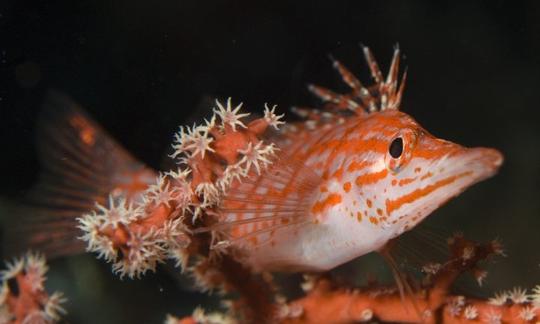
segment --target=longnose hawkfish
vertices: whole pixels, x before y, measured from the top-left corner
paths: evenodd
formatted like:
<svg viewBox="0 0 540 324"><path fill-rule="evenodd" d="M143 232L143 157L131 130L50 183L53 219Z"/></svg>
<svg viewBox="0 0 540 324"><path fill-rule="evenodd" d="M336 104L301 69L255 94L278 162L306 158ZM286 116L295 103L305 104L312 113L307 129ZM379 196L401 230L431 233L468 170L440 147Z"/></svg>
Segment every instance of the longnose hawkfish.
<svg viewBox="0 0 540 324"><path fill-rule="evenodd" d="M26 232L16 232L13 242L40 247L49 255L81 252L85 248L115 263L114 269L123 275L138 276L167 257L180 257L192 240L203 232L212 233L211 251L229 253L256 271L325 271L367 253L381 250L392 240L419 223L434 210L475 183L494 175L504 159L497 150L486 148L467 148L435 137L422 128L413 118L399 110L404 89L406 74L399 80L399 49L394 51L388 75L384 78L369 49L363 48L374 84L366 87L337 60L332 64L352 91L343 95L317 86L309 86L310 90L325 102L323 110L294 109L305 121L282 125L281 117L267 106L263 117L249 121L228 101L226 107L217 101L214 116L203 125L184 128L176 135L173 157L184 167L160 175L134 159L71 101L57 96L40 129L43 161L47 172L33 193L38 208L29 219L31 226L21 226ZM269 135L267 129L280 128Z"/></svg>
<svg viewBox="0 0 540 324"><path fill-rule="evenodd" d="M231 189L220 207L225 221L215 227L228 229L229 241L247 246L246 262L257 269L322 271L331 269L361 255L380 250L392 239L411 229L437 208L472 185L495 174L503 161L503 156L496 150L488 148L468 148L434 137L417 123L411 116L399 111L406 77L406 72L398 86L400 51L395 49L388 76L384 78L370 50L365 46L363 50L375 84L367 88L337 60L332 64L352 91L348 94L339 94L318 86L310 85L309 90L326 103L323 112L296 108L298 114L308 117L308 121L289 125L275 142L280 151L278 160L265 172Z"/></svg>

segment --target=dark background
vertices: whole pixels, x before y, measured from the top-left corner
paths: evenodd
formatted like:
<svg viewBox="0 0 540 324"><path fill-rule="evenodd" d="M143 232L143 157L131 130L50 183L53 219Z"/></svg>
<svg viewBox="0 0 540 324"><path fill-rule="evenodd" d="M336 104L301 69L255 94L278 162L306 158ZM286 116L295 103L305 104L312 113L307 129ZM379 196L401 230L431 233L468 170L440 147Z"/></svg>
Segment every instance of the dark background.
<svg viewBox="0 0 540 324"><path fill-rule="evenodd" d="M306 1L292 2L146 0L115 1L39 1L3 0L0 4L0 129L1 195L13 199L21 197L36 178L39 168L34 150L34 133L36 118L47 89L55 88L69 94L131 152L152 167L159 168L177 126L209 114L211 106L205 104L210 99L232 97L253 111L261 111L265 102L276 103L285 114L291 105L316 105L317 101L306 92L305 83L312 82L344 90L326 55L332 54L367 81L368 77L359 46L361 42L371 47L383 68L387 69L394 45L399 42L410 72L402 108L435 135L469 146L488 146L500 149L505 155L506 161L498 176L472 188L430 217L428 221L451 232L460 229L473 239L484 240L499 237L505 244L509 256L492 265L486 287L480 290L509 289L514 285L529 287L540 283L539 253L540 202L540 2L498 1L348 1ZM79 323L116 322L145 323L163 321L166 313L187 314L196 304L207 304L206 296L181 291L169 277L161 272L137 281L121 280L110 274L110 267L88 255L51 262L49 287L65 291L69 298L67 322Z"/></svg>

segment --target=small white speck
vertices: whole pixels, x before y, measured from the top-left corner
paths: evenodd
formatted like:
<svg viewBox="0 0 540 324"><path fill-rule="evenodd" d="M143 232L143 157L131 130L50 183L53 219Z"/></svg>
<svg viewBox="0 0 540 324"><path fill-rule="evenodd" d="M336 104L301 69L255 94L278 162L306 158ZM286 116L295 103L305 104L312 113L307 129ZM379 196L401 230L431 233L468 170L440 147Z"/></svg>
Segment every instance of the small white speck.
<svg viewBox="0 0 540 324"><path fill-rule="evenodd" d="M366 309L362 311L360 318L361 321L368 321L372 319L373 317L373 311L370 309Z"/></svg>
<svg viewBox="0 0 540 324"><path fill-rule="evenodd" d="M476 319L478 315L478 311L476 307L472 305L470 305L466 307L464 311L464 315L466 319L471 320Z"/></svg>

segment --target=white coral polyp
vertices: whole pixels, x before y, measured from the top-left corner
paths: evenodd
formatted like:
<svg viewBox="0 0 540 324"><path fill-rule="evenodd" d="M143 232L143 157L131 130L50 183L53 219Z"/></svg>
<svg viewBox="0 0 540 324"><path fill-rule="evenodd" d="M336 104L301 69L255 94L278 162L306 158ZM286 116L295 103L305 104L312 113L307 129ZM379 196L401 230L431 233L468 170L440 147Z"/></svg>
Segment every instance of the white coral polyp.
<svg viewBox="0 0 540 324"><path fill-rule="evenodd" d="M105 221L103 215L99 215L92 211L90 214L86 214L79 218L78 217L79 224L78 228L82 230L84 234L78 238L86 242L86 251L98 253L98 258L102 258L109 262L113 261L117 255L117 251L113 248L113 243L108 236L102 234L101 231L104 227Z"/></svg>
<svg viewBox="0 0 540 324"><path fill-rule="evenodd" d="M180 269L183 274L186 269L187 269L187 265L189 260L189 254L185 249L181 248L169 248L167 252L168 258L172 259L175 263L175 266L180 268Z"/></svg>
<svg viewBox="0 0 540 324"><path fill-rule="evenodd" d="M226 192L236 179L240 183L242 179L247 176L246 169L239 164L239 163L232 165L228 165L219 180L218 183L219 188L224 192Z"/></svg>
<svg viewBox="0 0 540 324"><path fill-rule="evenodd" d="M198 184L195 190L195 194L202 197L202 202L201 207L207 207L212 206L218 202L221 196L221 192L220 192L219 188L212 183L208 182L203 182Z"/></svg>
<svg viewBox="0 0 540 324"><path fill-rule="evenodd" d="M210 128L206 126L197 126L195 125L191 128L181 126L179 132L174 135L174 141L172 146L174 150L173 154L170 155L171 158L176 158L183 155L184 156L191 157L201 153L201 158L204 158L206 151L214 151L210 145L213 140L213 138L208 135ZM181 157L180 162L184 161Z"/></svg>
<svg viewBox="0 0 540 324"><path fill-rule="evenodd" d="M477 318L478 316L478 311L476 307L472 305L468 305L465 309L464 311L464 315L466 319L471 320L473 320Z"/></svg>
<svg viewBox="0 0 540 324"><path fill-rule="evenodd" d="M175 186L171 190L171 185L170 181L166 180L167 175L160 174L156 180L155 184L150 185L143 195L143 205L153 204L157 205L162 204L170 208L171 201L175 201L180 194L181 196L181 190Z"/></svg>
<svg viewBox="0 0 540 324"><path fill-rule="evenodd" d="M126 225L141 217L142 213L141 209L137 207L134 207L132 203L128 204L125 198L114 198L111 194L109 197L109 207L102 206L98 204L97 205L98 210L100 215L104 221L101 226L109 226L116 227L120 224Z"/></svg>
<svg viewBox="0 0 540 324"><path fill-rule="evenodd" d="M10 279L15 277L18 274L24 269L24 258L17 258L19 259L15 259L11 262L6 262L7 268L7 269L0 271L0 279L4 282L5 282Z"/></svg>
<svg viewBox="0 0 540 324"><path fill-rule="evenodd" d="M174 152L170 156L171 158L175 158L186 150L188 134L184 131L184 126L180 126L179 128L179 132L174 134L174 138L172 148L173 146ZM186 127L188 131L189 133L189 127Z"/></svg>
<svg viewBox="0 0 540 324"><path fill-rule="evenodd" d="M255 167L257 174L260 174L261 170L267 167L271 162L269 158L275 154L276 147L273 143L268 145L263 145L262 140L255 145L250 142L246 148L242 150L239 150L239 153L243 154L243 157L238 164L242 165L246 172L249 172L252 166Z"/></svg>
<svg viewBox="0 0 540 324"><path fill-rule="evenodd" d="M186 229L183 223L183 218L178 218L173 220L167 221L163 227L159 230L157 232L156 236L159 237L159 241L169 248L186 248L191 242L190 236L186 233Z"/></svg>
<svg viewBox="0 0 540 324"><path fill-rule="evenodd" d="M26 273L26 277L31 286L33 292L39 291L44 289L43 285L45 280L45 275L48 269L46 265L45 257L41 254L35 253L27 253L26 258L26 262L24 269Z"/></svg>
<svg viewBox="0 0 540 324"><path fill-rule="evenodd" d="M178 208L184 213L188 209L190 208L193 203L193 192L190 183L186 180L185 176L181 177L173 178L173 185L175 189L175 193L174 198Z"/></svg>
<svg viewBox="0 0 540 324"><path fill-rule="evenodd" d="M520 311L519 316L520 318L525 321L532 321L536 316L536 308L532 306L526 306Z"/></svg>
<svg viewBox="0 0 540 324"><path fill-rule="evenodd" d="M48 299L44 307L45 318L51 322L54 322L59 320L61 316L67 314L66 310L61 305L68 300L63 296L63 293L59 292L54 292Z"/></svg>
<svg viewBox="0 0 540 324"><path fill-rule="evenodd" d="M275 109L278 105L273 105L271 109L269 108L267 103L265 103L264 118L267 123L271 126L278 130L280 125L285 124L285 122L281 120L284 116L284 114L280 115L276 115L275 113Z"/></svg>
<svg viewBox="0 0 540 324"><path fill-rule="evenodd" d="M131 233L130 238L127 244L128 253L118 257L116 262L113 265L113 272L119 274L121 280L126 275L132 279L135 277L138 278L149 270L154 271L157 263L162 262L165 258L165 249L159 243L155 236L155 231L151 231L143 235L136 233Z"/></svg>
<svg viewBox="0 0 540 324"><path fill-rule="evenodd" d="M507 301L509 296L508 297L508 293L505 291L500 291L502 292L497 292L494 297L489 298L488 303L492 305L499 306L505 305Z"/></svg>
<svg viewBox="0 0 540 324"><path fill-rule="evenodd" d="M245 117L249 116L249 113L240 114L239 111L244 103L241 103L233 109L232 108L231 100L230 96L227 100L227 105L224 107L216 98L216 104L219 108L214 108L214 113L219 116L222 122L222 127L229 125L235 131L237 125L243 128L247 127L242 123L241 119Z"/></svg>
<svg viewBox="0 0 540 324"><path fill-rule="evenodd" d="M190 139L190 143L186 146L186 150L191 151L191 156L195 156L199 153L204 160L205 152L214 152L214 150L210 145L214 139L209 136L207 127L197 127L199 128L192 133L194 133Z"/></svg>
<svg viewBox="0 0 540 324"><path fill-rule="evenodd" d="M527 294L527 290L520 287L515 287L510 291L508 293L508 298L512 300L512 302L516 304L520 304L527 303L529 300L529 295Z"/></svg>

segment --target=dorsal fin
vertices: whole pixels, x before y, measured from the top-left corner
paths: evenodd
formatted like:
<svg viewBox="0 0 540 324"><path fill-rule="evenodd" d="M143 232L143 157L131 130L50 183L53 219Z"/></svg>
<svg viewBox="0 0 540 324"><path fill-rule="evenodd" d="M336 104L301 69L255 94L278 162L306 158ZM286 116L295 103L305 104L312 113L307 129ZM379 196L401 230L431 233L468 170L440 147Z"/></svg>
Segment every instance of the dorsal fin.
<svg viewBox="0 0 540 324"><path fill-rule="evenodd" d="M322 179L315 171L305 166L303 162L281 153L266 170L259 175L252 173L240 183L235 184L226 194L218 210L220 222L207 229L224 233L229 243L242 243L249 240L258 244L264 244L277 230L303 224L310 221L308 216L313 197Z"/></svg>
<svg viewBox="0 0 540 324"><path fill-rule="evenodd" d="M38 121L37 132L37 146L40 164L42 168L38 183L31 189L21 205L10 209L12 214L8 220L5 245L9 253L17 253L30 248L43 251L50 257L84 252L84 243L76 238L80 235L76 218L93 209L96 202L106 205L108 193L126 194L132 196L146 187L155 177L154 172L135 159L116 142L75 103L65 95L50 91Z"/></svg>

